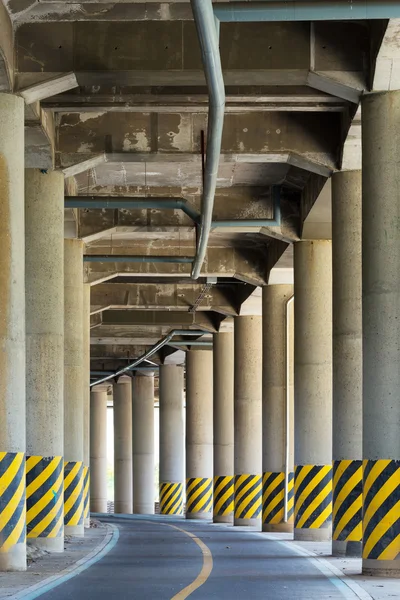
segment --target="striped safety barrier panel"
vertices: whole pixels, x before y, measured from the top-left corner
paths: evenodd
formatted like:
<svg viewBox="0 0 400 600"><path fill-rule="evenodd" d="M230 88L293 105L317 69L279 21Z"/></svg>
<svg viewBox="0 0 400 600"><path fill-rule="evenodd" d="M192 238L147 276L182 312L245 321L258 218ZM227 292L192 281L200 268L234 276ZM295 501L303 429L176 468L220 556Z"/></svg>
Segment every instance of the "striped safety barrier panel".
<svg viewBox="0 0 400 600"><path fill-rule="evenodd" d="M332 520L332 465L326 465L320 466L316 465L295 466L295 518L294 527L300 529L324 529L330 527Z"/></svg>
<svg viewBox="0 0 400 600"><path fill-rule="evenodd" d="M160 506L160 514L169 515L183 515L183 483L163 482L160 485L160 498L159 502Z"/></svg>
<svg viewBox="0 0 400 600"><path fill-rule="evenodd" d="M84 519L88 519L90 515L90 470L88 466L84 467L84 481L83 485L84 487L83 491L84 499Z"/></svg>
<svg viewBox="0 0 400 600"><path fill-rule="evenodd" d="M289 474L288 485L288 502L287 507L288 515L287 515L289 524L294 522L294 472L290 472Z"/></svg>
<svg viewBox="0 0 400 600"><path fill-rule="evenodd" d="M332 538L336 541L361 543L362 539L362 460L342 460L333 462L333 529Z"/></svg>
<svg viewBox="0 0 400 600"><path fill-rule="evenodd" d="M382 560L400 560L400 461L390 460L364 460L363 465L363 559Z"/></svg>
<svg viewBox="0 0 400 600"><path fill-rule="evenodd" d="M83 491L83 462L64 462L64 522L65 526L77 526L83 524L83 508L84 504Z"/></svg>
<svg viewBox="0 0 400 600"><path fill-rule="evenodd" d="M214 488L213 499L214 497L213 513L214 517L219 517L233 515L234 511L234 476L218 476L214 478Z"/></svg>
<svg viewBox="0 0 400 600"><path fill-rule="evenodd" d="M284 521L285 488L285 473L281 472L265 472L263 475L263 497L262 520L263 524L278 524Z"/></svg>
<svg viewBox="0 0 400 600"><path fill-rule="evenodd" d="M190 478L186 480L186 513L204 513L211 512L213 507L213 480L210 478Z"/></svg>
<svg viewBox="0 0 400 600"><path fill-rule="evenodd" d="M26 488L25 477L25 453L18 453L0 452L0 553L8 553L12 547L20 543L24 543L26 538L26 501L25 492Z"/></svg>
<svg viewBox="0 0 400 600"><path fill-rule="evenodd" d="M245 474L235 475L234 493L235 519L253 519L257 518L261 515L262 507L262 475Z"/></svg>
<svg viewBox="0 0 400 600"><path fill-rule="evenodd" d="M26 505L27 513L26 518L27 538L54 538L62 536L63 530L63 457L59 456L53 457L27 456L26 461Z"/></svg>

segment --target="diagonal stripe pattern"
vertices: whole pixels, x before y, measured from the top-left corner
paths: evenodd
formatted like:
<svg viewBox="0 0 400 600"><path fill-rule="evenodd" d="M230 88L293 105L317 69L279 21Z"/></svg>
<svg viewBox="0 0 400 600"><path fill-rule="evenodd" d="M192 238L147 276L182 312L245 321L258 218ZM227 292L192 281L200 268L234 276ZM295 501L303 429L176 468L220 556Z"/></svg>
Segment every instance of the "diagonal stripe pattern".
<svg viewBox="0 0 400 600"><path fill-rule="evenodd" d="M234 493L235 519L252 519L257 518L261 515L262 505L262 475L244 474L235 475Z"/></svg>
<svg viewBox="0 0 400 600"><path fill-rule="evenodd" d="M379 560L400 560L400 461L390 460L363 460L363 558Z"/></svg>
<svg viewBox="0 0 400 600"><path fill-rule="evenodd" d="M190 478L186 480L186 513L204 513L211 512L213 507L213 480L210 478Z"/></svg>
<svg viewBox="0 0 400 600"><path fill-rule="evenodd" d="M233 515L234 509L234 476L219 476L214 478L214 502L213 513L214 517L221 516L226 516Z"/></svg>
<svg viewBox="0 0 400 600"><path fill-rule="evenodd" d="M295 467L295 493L294 526L299 529L321 529L328 528L332 520L332 465L303 465Z"/></svg>
<svg viewBox="0 0 400 600"><path fill-rule="evenodd" d="M160 485L160 513L166 515L183 515L183 483L163 482Z"/></svg>
<svg viewBox="0 0 400 600"><path fill-rule="evenodd" d="M84 519L85 519L89 518L90 514L90 471L89 467L84 467L84 482L83 484L84 488L83 492L84 498Z"/></svg>
<svg viewBox="0 0 400 600"><path fill-rule="evenodd" d="M294 473L290 471L288 481L288 491L287 489L288 498L287 502L288 520L289 524L294 522Z"/></svg>
<svg viewBox="0 0 400 600"><path fill-rule="evenodd" d="M9 553L15 545L20 543L24 543L26 538L26 492L25 469L25 453L16 453L0 452L0 553Z"/></svg>
<svg viewBox="0 0 400 600"><path fill-rule="evenodd" d="M70 461L64 463L64 522L65 526L75 526L83 524L83 464L81 461L77 462Z"/></svg>
<svg viewBox="0 0 400 600"><path fill-rule="evenodd" d="M362 461L358 460L342 460L333 462L333 540L340 541L361 542L362 538Z"/></svg>
<svg viewBox="0 0 400 600"><path fill-rule="evenodd" d="M263 475L263 499L262 520L263 524L278 524L283 522L284 518L285 485L285 474L282 472L265 472Z"/></svg>
<svg viewBox="0 0 400 600"><path fill-rule="evenodd" d="M26 456L26 525L28 538L54 538L62 536L63 532L63 457L59 456L54 457Z"/></svg>

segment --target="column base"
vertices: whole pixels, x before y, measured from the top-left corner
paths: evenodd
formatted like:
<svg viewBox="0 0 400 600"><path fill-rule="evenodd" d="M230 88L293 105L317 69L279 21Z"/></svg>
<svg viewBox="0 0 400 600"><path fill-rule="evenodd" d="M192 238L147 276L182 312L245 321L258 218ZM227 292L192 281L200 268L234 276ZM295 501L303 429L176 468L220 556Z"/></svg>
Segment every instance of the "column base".
<svg viewBox="0 0 400 600"><path fill-rule="evenodd" d="M227 515L223 516L214 516L213 519L213 523L217 523L233 525L234 519L233 515Z"/></svg>
<svg viewBox="0 0 400 600"><path fill-rule="evenodd" d="M234 518L234 526L247 526L251 527L258 528L259 531L261 531L261 519L259 518L246 519L244 518Z"/></svg>
<svg viewBox="0 0 400 600"><path fill-rule="evenodd" d="M332 556L339 557L347 557L360 558L362 555L362 542L352 541L344 541L332 540Z"/></svg>
<svg viewBox="0 0 400 600"><path fill-rule="evenodd" d="M271 524L263 524L262 527L262 531L264 532L275 533L293 533L294 527L293 523L281 522L283 523Z"/></svg>
<svg viewBox="0 0 400 600"><path fill-rule="evenodd" d="M133 507L133 514L142 515L154 515L155 513L154 504L153 504L149 506L145 506Z"/></svg>
<svg viewBox="0 0 400 600"><path fill-rule="evenodd" d="M121 502L115 502L114 500L114 514L132 514L132 505L131 503Z"/></svg>
<svg viewBox="0 0 400 600"><path fill-rule="evenodd" d="M44 550L50 553L64 553L64 536L54 538L27 538L27 546L33 546L42 550Z"/></svg>
<svg viewBox="0 0 400 600"><path fill-rule="evenodd" d="M84 519L84 528L86 529L90 528L90 517L88 517Z"/></svg>
<svg viewBox="0 0 400 600"><path fill-rule="evenodd" d="M332 531L331 533L331 528L321 529L308 529L294 528L294 541L309 541L320 542L331 541Z"/></svg>
<svg viewBox="0 0 400 600"><path fill-rule="evenodd" d="M186 513L185 518L188 519L196 520L211 521L212 519L212 514L208 512L207 513L203 512L188 512L190 513Z"/></svg>
<svg viewBox="0 0 400 600"><path fill-rule="evenodd" d="M84 537L84 524L82 523L81 525L69 526L64 526L64 536L80 537Z"/></svg>
<svg viewBox="0 0 400 600"><path fill-rule="evenodd" d="M380 577L389 577L396 578L400 577L400 560L385 560L363 559L362 564L362 574L365 575Z"/></svg>
<svg viewBox="0 0 400 600"><path fill-rule="evenodd" d="M25 543L15 544L8 552L0 552L0 571L3 572L22 571L26 571L27 567L26 558L26 547Z"/></svg>
<svg viewBox="0 0 400 600"><path fill-rule="evenodd" d="M103 514L107 513L107 501L105 500L101 500L93 499L92 497L90 507L90 512L92 513L96 513Z"/></svg>

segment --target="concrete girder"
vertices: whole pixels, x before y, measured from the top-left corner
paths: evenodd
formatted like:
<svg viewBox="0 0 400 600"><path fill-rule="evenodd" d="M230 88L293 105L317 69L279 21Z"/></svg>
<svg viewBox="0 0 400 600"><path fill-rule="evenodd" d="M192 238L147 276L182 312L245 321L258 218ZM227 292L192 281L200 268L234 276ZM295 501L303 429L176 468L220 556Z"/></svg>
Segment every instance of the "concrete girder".
<svg viewBox="0 0 400 600"><path fill-rule="evenodd" d="M92 314L102 311L112 309L161 310L187 312L193 307L204 289L204 285L195 284L191 285L175 284L127 284L120 283L116 284L100 284L91 288L91 310ZM241 305L236 299L236 288L240 287L240 284L220 284L211 287L206 293L196 310L198 312L208 311L212 310L222 314L236 316Z"/></svg>
<svg viewBox="0 0 400 600"><path fill-rule="evenodd" d="M192 313L175 311L129 310L109 310L102 313L102 326L109 328L112 327L118 327L129 328L129 332L137 325L150 325L169 326L173 328L177 326L198 328L207 331L214 332L218 330L220 323L224 317L212 311L205 311Z"/></svg>
<svg viewBox="0 0 400 600"><path fill-rule="evenodd" d="M254 250L249 248L215 247L209 247L206 256L201 273L201 277L232 277L255 286L266 284L268 273L268 244L265 244L265 249ZM191 264L141 263L95 263L85 262L84 267L84 275L86 283L94 284L101 283L119 276L140 276L149 281L153 278L164 276L165 278L177 276L190 279L191 271ZM151 247L153 255L156 252ZM130 254L137 254L136 251Z"/></svg>
<svg viewBox="0 0 400 600"><path fill-rule="evenodd" d="M35 102L25 106L25 168L53 169L54 165L54 153L55 139L54 116L41 108L40 102Z"/></svg>
<svg viewBox="0 0 400 600"><path fill-rule="evenodd" d="M4 5L0 1L0 92L5 92L12 91L14 86L14 40L12 24L11 20Z"/></svg>

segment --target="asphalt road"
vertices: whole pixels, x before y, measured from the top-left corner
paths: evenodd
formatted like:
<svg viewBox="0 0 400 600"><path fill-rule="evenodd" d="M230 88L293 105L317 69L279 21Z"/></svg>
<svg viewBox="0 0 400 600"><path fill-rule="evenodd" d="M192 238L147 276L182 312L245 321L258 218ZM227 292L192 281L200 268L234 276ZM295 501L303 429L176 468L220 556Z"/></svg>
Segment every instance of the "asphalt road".
<svg viewBox="0 0 400 600"><path fill-rule="evenodd" d="M344 594L334 583L306 558L298 555L289 547L267 539L261 534L191 521L155 518L109 519L120 529L120 537L116 546L99 562L64 584L41 596L42 600L172 600L178 593L177 600L189 597L194 600L251 599L276 600L323 600L327 599L340 600L357 596L348 591ZM195 582L202 584L196 590L186 590L186 595L180 592ZM184 529L199 539L201 545L179 529ZM168 525L175 525L179 530Z"/></svg>

